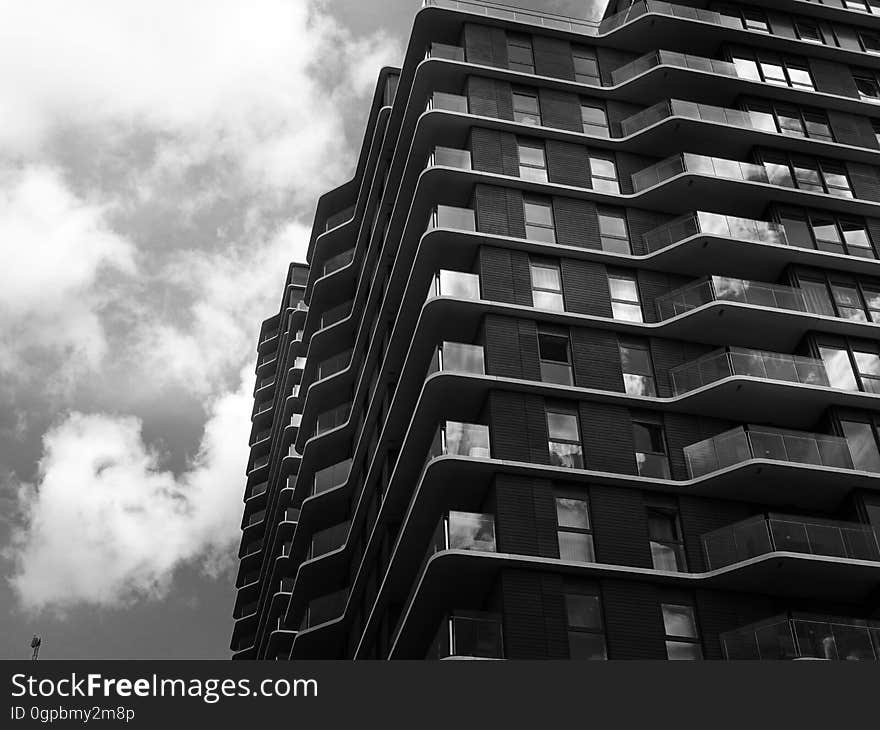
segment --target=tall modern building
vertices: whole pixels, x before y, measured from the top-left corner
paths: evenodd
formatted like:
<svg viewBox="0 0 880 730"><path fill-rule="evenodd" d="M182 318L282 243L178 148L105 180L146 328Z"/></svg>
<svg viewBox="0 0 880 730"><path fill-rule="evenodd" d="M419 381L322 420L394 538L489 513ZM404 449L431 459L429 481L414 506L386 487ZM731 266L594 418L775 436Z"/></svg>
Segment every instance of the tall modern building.
<svg viewBox="0 0 880 730"><path fill-rule="evenodd" d="M877 659L880 649L880 0L763 0L759 3L617 1L597 23L473 0L431 0L417 13L402 68L381 72L354 178L319 200L306 266L292 265L279 313L265 322L261 333L232 650L237 658Z"/></svg>

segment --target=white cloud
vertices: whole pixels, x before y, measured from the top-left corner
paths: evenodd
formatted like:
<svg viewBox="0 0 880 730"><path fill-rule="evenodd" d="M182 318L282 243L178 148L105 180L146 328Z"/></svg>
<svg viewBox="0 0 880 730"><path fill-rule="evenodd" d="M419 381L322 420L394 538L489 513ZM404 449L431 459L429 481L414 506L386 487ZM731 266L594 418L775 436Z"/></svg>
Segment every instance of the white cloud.
<svg viewBox="0 0 880 730"><path fill-rule="evenodd" d="M188 561L209 568L229 564L239 534L253 378L243 372L239 391L226 394L213 401L200 448L189 469L177 477L162 467L162 456L142 441L141 424L136 418L103 414L72 413L45 435L37 483L18 486L18 503L25 525L14 532L12 546L7 552L17 568L11 582L24 608L38 610L49 607L61 611L84 603L113 608L144 597L159 598L166 592L176 568Z"/></svg>
<svg viewBox="0 0 880 730"><path fill-rule="evenodd" d="M41 166L0 169L0 272L0 308L5 314L0 320L0 372L22 374L29 366L21 356L27 353L42 355L47 350L64 354L68 378L81 366L96 367L106 351L106 340L99 313L110 292L101 288L102 274L113 271L131 274L135 269L134 247L107 227L105 207L78 198L69 191L57 169Z"/></svg>

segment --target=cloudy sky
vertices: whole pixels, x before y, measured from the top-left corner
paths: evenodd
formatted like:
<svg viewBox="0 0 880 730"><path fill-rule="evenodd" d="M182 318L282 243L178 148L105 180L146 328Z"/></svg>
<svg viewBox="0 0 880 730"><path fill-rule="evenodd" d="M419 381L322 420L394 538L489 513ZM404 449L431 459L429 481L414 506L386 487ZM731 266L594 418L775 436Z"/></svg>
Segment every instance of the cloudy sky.
<svg viewBox="0 0 880 730"><path fill-rule="evenodd" d="M276 311L288 262L304 258L316 197L350 177L379 67L400 64L417 0L0 0L0 448L0 658L27 657L32 633L42 633L45 658L126 657L227 657L253 387L254 347L261 320ZM584 15L591 1L520 2Z"/></svg>

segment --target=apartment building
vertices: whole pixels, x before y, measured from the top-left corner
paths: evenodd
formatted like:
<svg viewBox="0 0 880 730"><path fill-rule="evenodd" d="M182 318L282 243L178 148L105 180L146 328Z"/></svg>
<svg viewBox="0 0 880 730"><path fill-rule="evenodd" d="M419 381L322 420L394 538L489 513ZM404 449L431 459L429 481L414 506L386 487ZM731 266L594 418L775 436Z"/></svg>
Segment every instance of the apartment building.
<svg viewBox="0 0 880 730"><path fill-rule="evenodd" d="M353 180L320 198L306 264L291 266L279 312L262 325L231 650L241 659L878 659L880 651L880 0L765 0L760 3L612 1L598 23L474 0L429 0L416 15L402 67L381 72Z"/></svg>

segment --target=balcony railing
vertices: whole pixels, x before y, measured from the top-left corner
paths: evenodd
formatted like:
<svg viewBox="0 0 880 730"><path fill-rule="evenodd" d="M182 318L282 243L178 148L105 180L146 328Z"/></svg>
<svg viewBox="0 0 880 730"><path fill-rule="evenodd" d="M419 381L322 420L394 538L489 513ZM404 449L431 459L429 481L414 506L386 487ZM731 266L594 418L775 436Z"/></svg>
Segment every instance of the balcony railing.
<svg viewBox="0 0 880 730"><path fill-rule="evenodd" d="M329 216L326 221L325 226L325 232L330 230L338 226L352 218L355 209L354 204Z"/></svg>
<svg viewBox="0 0 880 730"><path fill-rule="evenodd" d="M259 580L261 570L258 568L245 574L241 579L239 586L239 588L250 585L255 582Z"/></svg>
<svg viewBox="0 0 880 730"><path fill-rule="evenodd" d="M258 360L258 367L262 367L276 361L277 359L277 352L273 352L261 356Z"/></svg>
<svg viewBox="0 0 880 730"><path fill-rule="evenodd" d="M713 570L777 551L784 551L813 555L871 561L880 561L880 545L876 531L869 525L802 518L783 515L760 515L703 535L702 540L708 567Z"/></svg>
<svg viewBox="0 0 880 730"><path fill-rule="evenodd" d="M429 287L428 298L440 296L446 296L476 300L480 300L480 279L478 274L447 270L440 270L432 279Z"/></svg>
<svg viewBox="0 0 880 730"><path fill-rule="evenodd" d="M429 158L428 167L439 166L448 167L466 170L472 169L472 160L470 150L436 146Z"/></svg>
<svg viewBox="0 0 880 730"><path fill-rule="evenodd" d="M267 428L258 432L255 436L253 441L251 445L254 445L268 438L271 434L271 428Z"/></svg>
<svg viewBox="0 0 880 730"><path fill-rule="evenodd" d="M281 521L289 523L295 523L299 521L300 510L296 508L288 507L283 510L281 517Z"/></svg>
<svg viewBox="0 0 880 730"><path fill-rule="evenodd" d="M433 42L429 45L425 58L441 59L465 62L465 52L463 47L443 43Z"/></svg>
<svg viewBox="0 0 880 730"><path fill-rule="evenodd" d="M250 471L256 470L266 466L269 462L269 455L267 454L254 459Z"/></svg>
<svg viewBox="0 0 880 730"><path fill-rule="evenodd" d="M430 448L429 459L447 455L456 455L480 458L490 458L491 451L489 426L451 421L447 421L438 428Z"/></svg>
<svg viewBox="0 0 880 730"><path fill-rule="evenodd" d="M455 342L443 342L435 351L429 366L428 375L441 371L485 375L484 350L482 346Z"/></svg>
<svg viewBox="0 0 880 730"><path fill-rule="evenodd" d="M475 214L473 209L442 205L438 205L432 212L428 223L427 230L438 228L445 228L475 232L476 228Z"/></svg>
<svg viewBox="0 0 880 730"><path fill-rule="evenodd" d="M765 244L789 245L784 228L781 224L704 212L699 212L683 216L643 234L643 239L649 252L655 252L691 237L701 234Z"/></svg>
<svg viewBox="0 0 880 730"><path fill-rule="evenodd" d="M853 470L853 461L845 438L820 434L749 426L738 427L685 448L684 453L690 477L695 478L754 459L760 459L788 463L830 467Z"/></svg>
<svg viewBox="0 0 880 730"><path fill-rule="evenodd" d="M312 492L312 496L340 486L344 484L348 478L352 462L351 457L342 461L319 470L315 472L313 487Z"/></svg>
<svg viewBox="0 0 880 730"><path fill-rule="evenodd" d="M598 22L502 4L477 0L423 0L423 7L431 6L456 10L489 17L522 22L542 27L594 35L598 34L599 26Z"/></svg>
<svg viewBox="0 0 880 730"><path fill-rule="evenodd" d="M690 153L683 153L666 159L652 166L633 174L632 179L634 191L638 193L683 173L692 173L725 179L769 184L770 180L767 171L762 165Z"/></svg>
<svg viewBox="0 0 880 730"><path fill-rule="evenodd" d="M348 316L352 308L352 301L348 300L325 311L321 316L319 329L324 329L342 320Z"/></svg>
<svg viewBox="0 0 880 730"><path fill-rule="evenodd" d="M295 578L291 577L284 577L279 582L278 592L287 594L292 593L295 581ZM279 622L277 626L280 628L280 617Z"/></svg>
<svg viewBox="0 0 880 730"><path fill-rule="evenodd" d="M708 10L653 0L640 0L631 4L627 9L605 19L600 23L600 31L603 35L628 22L649 12L687 19L703 21L713 24L739 29L743 28L742 21L738 18Z"/></svg>
<svg viewBox="0 0 880 730"><path fill-rule="evenodd" d="M644 129L665 119L675 116L688 118L701 121L724 124L743 128L767 131L764 127L757 126L748 112L736 109L703 104L675 99L662 101L632 116L625 119L621 122L621 130L624 136L628 136Z"/></svg>
<svg viewBox="0 0 880 730"><path fill-rule="evenodd" d="M276 378L274 374L263 378L259 380L257 386L257 390L259 390L270 385L274 384Z"/></svg>
<svg viewBox="0 0 880 730"><path fill-rule="evenodd" d="M848 660L880 660L880 622L846 618L792 614L783 614L770 619L721 634L720 639L726 658L730 660L782 660L805 659Z"/></svg>
<svg viewBox="0 0 880 730"><path fill-rule="evenodd" d="M655 302L658 314L661 320L665 320L700 307L713 301L726 301L799 312L811 312L802 290L794 287L753 281L730 277L713 276L693 283L657 298Z"/></svg>
<svg viewBox="0 0 880 730"><path fill-rule="evenodd" d="M253 485L248 494L248 499L260 496L266 492L268 488L268 481L264 481L257 484Z"/></svg>
<svg viewBox="0 0 880 730"><path fill-rule="evenodd" d="M670 372L674 395L681 395L722 379L735 376L745 376L771 380L810 385L830 386L829 378L823 361L819 359L732 347L726 350L715 351L692 362L673 368Z"/></svg>
<svg viewBox="0 0 880 730"><path fill-rule="evenodd" d="M344 588L338 591L313 599L309 604L304 614L301 626L301 630L321 624L341 616L345 607L348 595L348 589Z"/></svg>
<svg viewBox="0 0 880 730"><path fill-rule="evenodd" d="M469 109L467 96L443 92L434 91L429 98L426 107L426 111L435 110L440 110L449 111L467 114Z"/></svg>
<svg viewBox="0 0 880 730"><path fill-rule="evenodd" d="M258 403L255 409L254 415L257 416L262 414L272 409L274 402L273 400L269 400Z"/></svg>
<svg viewBox="0 0 880 730"><path fill-rule="evenodd" d="M496 552L495 524L494 516L490 514L456 511L450 511L440 519L432 537L427 553L426 560L438 552L448 550L459 550L489 552Z"/></svg>
<svg viewBox="0 0 880 730"><path fill-rule="evenodd" d="M347 368L351 360L352 350L348 349L320 362L317 367L317 375L316 380L321 380L342 371Z"/></svg>
<svg viewBox="0 0 880 730"><path fill-rule="evenodd" d="M425 658L437 660L456 658L504 659L502 624L500 617L485 612L457 612L443 619L433 642Z"/></svg>
<svg viewBox="0 0 880 730"><path fill-rule="evenodd" d="M717 74L736 78L740 77L734 64L730 62L663 50L647 54L617 69L612 72L612 84L617 85L625 82L659 65L665 65Z"/></svg>
<svg viewBox="0 0 880 730"><path fill-rule="evenodd" d="M354 257L355 249L351 248L326 260L323 265L323 275L325 276L344 267L350 263Z"/></svg>
<svg viewBox="0 0 880 730"><path fill-rule="evenodd" d="M333 551L343 546L348 536L350 525L350 520L317 532L313 534L308 554L309 559L315 558Z"/></svg>
<svg viewBox="0 0 880 730"><path fill-rule="evenodd" d="M248 543L242 552L242 558L249 557L258 553L262 551L263 547L263 538L259 538Z"/></svg>
<svg viewBox="0 0 880 730"><path fill-rule="evenodd" d="M345 424L351 411L352 403L347 402L330 409L319 414L316 419L314 435L317 436Z"/></svg>
<svg viewBox="0 0 880 730"><path fill-rule="evenodd" d="M261 338L260 343L264 343L273 338L277 337L279 333L279 329L275 327L275 329L265 332Z"/></svg>

